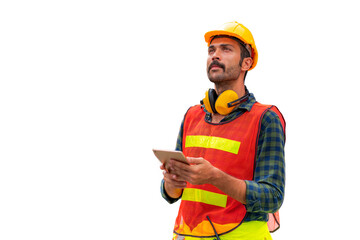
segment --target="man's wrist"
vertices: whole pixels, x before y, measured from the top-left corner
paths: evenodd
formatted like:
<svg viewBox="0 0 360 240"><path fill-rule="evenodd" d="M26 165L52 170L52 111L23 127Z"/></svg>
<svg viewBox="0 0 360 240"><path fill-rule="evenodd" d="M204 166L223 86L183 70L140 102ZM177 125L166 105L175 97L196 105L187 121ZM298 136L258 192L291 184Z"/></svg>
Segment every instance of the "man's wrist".
<svg viewBox="0 0 360 240"><path fill-rule="evenodd" d="M172 188L167 186L165 180L164 182L164 188L165 192L170 198L175 199L179 199L181 197L183 190L184 189Z"/></svg>
<svg viewBox="0 0 360 240"><path fill-rule="evenodd" d="M164 178L161 183L161 193L163 197L167 202L171 204L176 202L181 196L183 194L179 194L181 195L177 198L174 198L170 196L167 192L165 188L165 183Z"/></svg>
<svg viewBox="0 0 360 240"><path fill-rule="evenodd" d="M223 172L219 169L215 167L213 167L213 170L211 176L209 180L209 184L214 185L214 186L218 185L223 178L222 179L223 175L224 172Z"/></svg>

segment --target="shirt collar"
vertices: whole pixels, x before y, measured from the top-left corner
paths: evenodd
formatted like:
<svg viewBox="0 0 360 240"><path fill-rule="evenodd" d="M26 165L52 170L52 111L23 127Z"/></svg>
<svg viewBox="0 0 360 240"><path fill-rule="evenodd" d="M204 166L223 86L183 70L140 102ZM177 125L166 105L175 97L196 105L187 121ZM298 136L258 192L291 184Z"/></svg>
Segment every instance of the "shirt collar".
<svg viewBox="0 0 360 240"><path fill-rule="evenodd" d="M252 107L256 101L256 99L253 93L250 93L249 98L245 101L239 104L233 111L244 110L250 111Z"/></svg>

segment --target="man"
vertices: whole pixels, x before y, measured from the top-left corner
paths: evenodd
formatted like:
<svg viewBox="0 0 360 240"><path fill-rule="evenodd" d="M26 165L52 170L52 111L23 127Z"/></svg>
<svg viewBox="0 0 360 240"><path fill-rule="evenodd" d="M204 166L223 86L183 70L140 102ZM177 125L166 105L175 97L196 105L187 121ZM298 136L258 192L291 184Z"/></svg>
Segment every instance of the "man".
<svg viewBox="0 0 360 240"><path fill-rule="evenodd" d="M285 122L279 110L274 106L261 104L256 101L254 95L249 93L244 83L247 72L256 66L258 55L254 40L250 31L241 24L234 22L226 23L220 30L209 31L205 35L205 39L208 44L207 71L209 80L214 83L215 88L207 91L201 105L191 107L186 114L181 126L178 138L176 150L183 151L190 165L172 159L167 166L160 166L164 173L161 189L163 196L170 204L182 198L174 230L174 239L220 239L224 240L241 239L272 239L267 224L269 217L279 210L284 198L285 178L284 146L285 142Z"/></svg>

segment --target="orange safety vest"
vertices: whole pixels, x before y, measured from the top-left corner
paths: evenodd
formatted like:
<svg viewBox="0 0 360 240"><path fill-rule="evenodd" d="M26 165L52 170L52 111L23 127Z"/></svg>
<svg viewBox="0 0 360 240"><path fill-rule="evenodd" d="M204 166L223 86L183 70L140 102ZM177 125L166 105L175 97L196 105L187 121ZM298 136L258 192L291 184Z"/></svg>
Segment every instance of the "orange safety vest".
<svg viewBox="0 0 360 240"><path fill-rule="evenodd" d="M275 106L263 105L259 103L255 103L251 109L232 121L218 124L212 124L205 121L205 113L199 105L190 108L187 113L184 121L183 130L183 151L185 156L190 157L202 157L207 160L214 166L234 177L244 180L253 180L254 168L256 157L258 139L260 130L260 126L263 115L270 109L277 113L282 122L284 130L284 121L282 115ZM183 192L180 206L174 229L174 233L182 236L205 237L211 237L215 236L214 227L219 235L227 233L237 228L242 223L246 216L246 209L244 205L224 193L217 188L209 184L195 185L188 183Z"/></svg>

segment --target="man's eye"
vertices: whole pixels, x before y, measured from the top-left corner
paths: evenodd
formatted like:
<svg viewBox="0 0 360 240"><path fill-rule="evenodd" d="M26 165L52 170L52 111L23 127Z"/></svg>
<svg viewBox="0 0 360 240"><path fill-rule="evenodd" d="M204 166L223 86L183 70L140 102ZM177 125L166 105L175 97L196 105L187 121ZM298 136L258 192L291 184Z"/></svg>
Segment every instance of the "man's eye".
<svg viewBox="0 0 360 240"><path fill-rule="evenodd" d="M213 53L214 51L214 49L210 49L209 48L208 53Z"/></svg>

